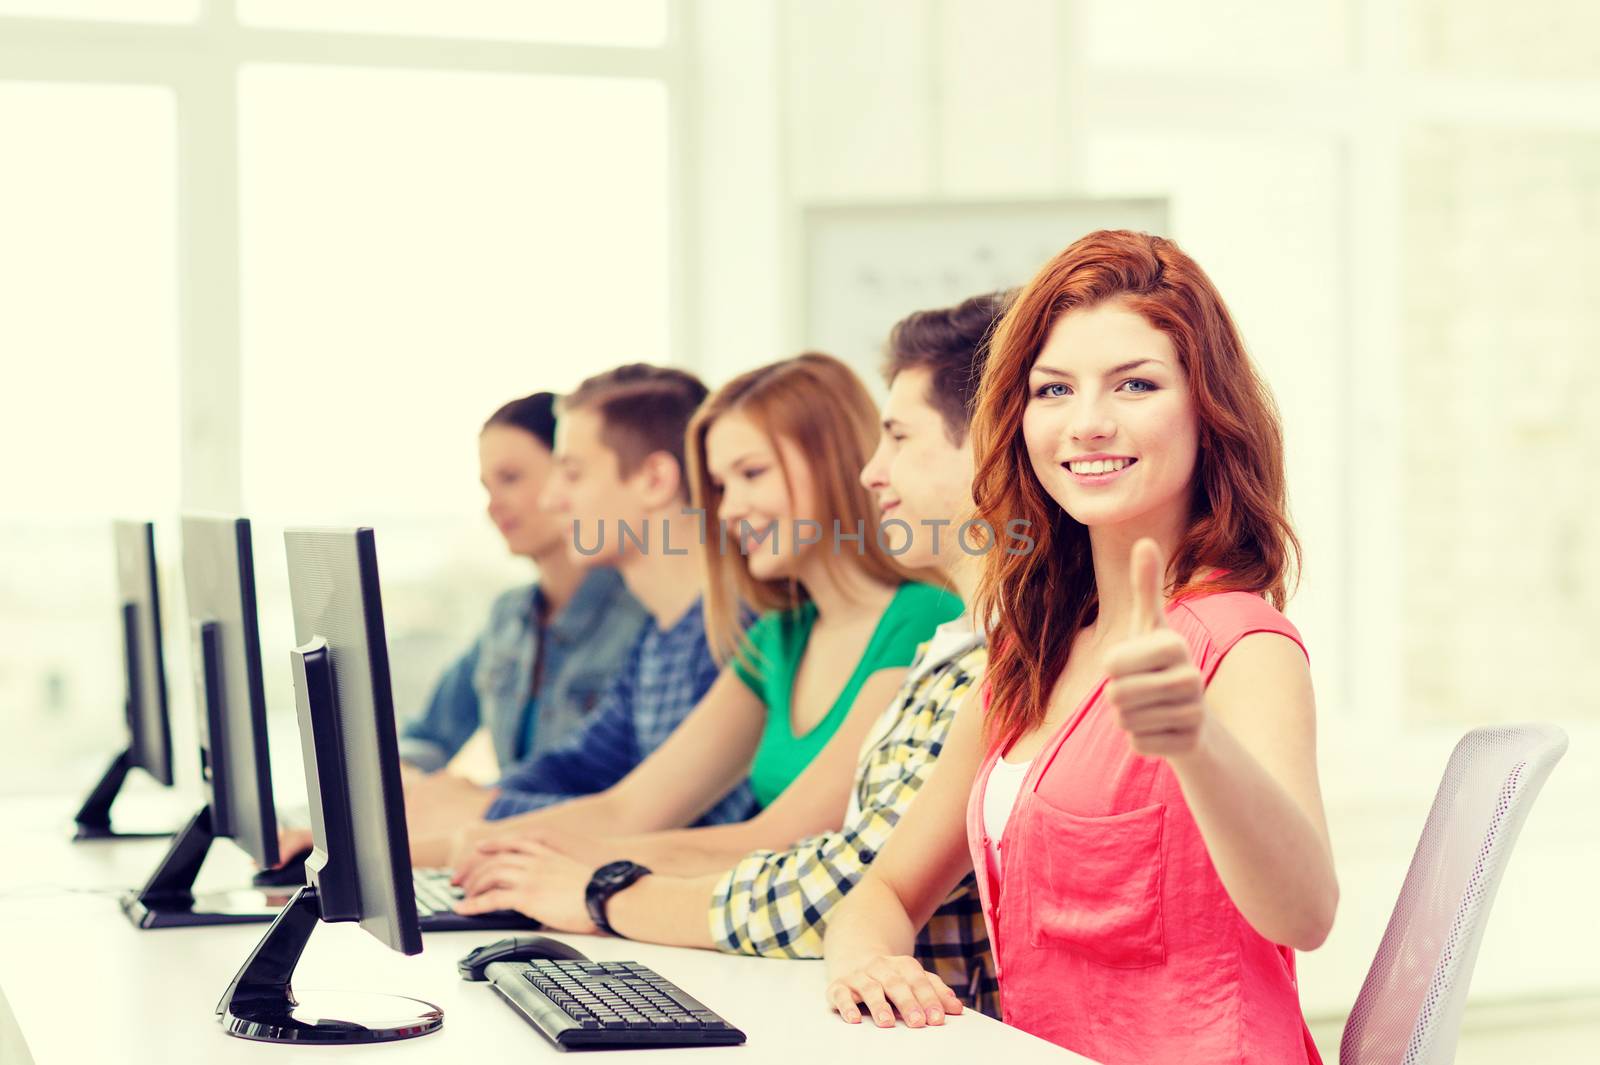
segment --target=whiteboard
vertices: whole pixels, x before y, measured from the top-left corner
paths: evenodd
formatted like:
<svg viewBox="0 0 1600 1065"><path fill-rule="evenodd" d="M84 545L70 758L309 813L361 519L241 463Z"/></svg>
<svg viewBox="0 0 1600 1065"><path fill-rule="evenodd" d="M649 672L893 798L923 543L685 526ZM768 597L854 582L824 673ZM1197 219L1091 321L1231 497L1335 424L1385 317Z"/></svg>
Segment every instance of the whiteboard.
<svg viewBox="0 0 1600 1065"><path fill-rule="evenodd" d="M851 365L880 399L884 394L880 374L885 339L894 324L913 311L951 306L971 296L1023 284L1053 256L1087 232L1103 228L1127 228L1167 235L1168 213L1165 199L1075 199L1040 201L812 206L804 210L804 277L803 347L835 355Z"/></svg>

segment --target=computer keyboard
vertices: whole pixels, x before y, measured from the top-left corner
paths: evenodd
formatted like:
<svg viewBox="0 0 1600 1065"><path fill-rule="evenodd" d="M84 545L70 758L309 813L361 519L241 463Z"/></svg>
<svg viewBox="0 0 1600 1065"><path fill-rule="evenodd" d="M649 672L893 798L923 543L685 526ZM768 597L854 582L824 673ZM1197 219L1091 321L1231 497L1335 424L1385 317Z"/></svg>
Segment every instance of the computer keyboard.
<svg viewBox="0 0 1600 1065"><path fill-rule="evenodd" d="M524 962L494 962L485 971L497 992L533 1026L562 1048L618 1048L653 1045L668 1046L736 1045L745 1042L746 1035L663 977L638 962L539 960Z"/></svg>
<svg viewBox="0 0 1600 1065"><path fill-rule="evenodd" d="M542 927L539 922L515 911L497 911L471 916L456 914L453 907L465 896L462 889L450 883L451 869L413 869L413 888L421 931L436 931L520 929L537 929Z"/></svg>
<svg viewBox="0 0 1600 1065"><path fill-rule="evenodd" d="M455 906L464 896L462 889L450 883L451 873L446 869L414 869L413 874L413 884L415 899L419 916L424 917L439 913L453 912Z"/></svg>

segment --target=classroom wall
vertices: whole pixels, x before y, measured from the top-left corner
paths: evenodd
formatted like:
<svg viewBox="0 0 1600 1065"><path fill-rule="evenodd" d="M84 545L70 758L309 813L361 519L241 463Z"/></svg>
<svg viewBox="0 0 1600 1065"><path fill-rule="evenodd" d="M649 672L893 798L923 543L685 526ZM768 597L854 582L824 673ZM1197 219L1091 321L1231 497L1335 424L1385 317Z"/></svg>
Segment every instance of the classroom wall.
<svg viewBox="0 0 1600 1065"><path fill-rule="evenodd" d="M1593 612L1569 604L1577 589L1600 590L1597 501L1508 485L1504 463L1583 463L1600 377L1587 367L1600 321L1568 284L1595 278L1600 111L1583 116L1572 99L1595 100L1600 68L1543 34L1511 32L1487 5L1340 3L1119 4L1041 0L762 3L696 2L698 141L707 150L701 182L701 288L694 358L713 380L804 344L804 212L813 205L1151 196L1167 201L1171 233L1212 273L1281 406L1288 448L1293 513L1306 550L1302 585L1289 610L1310 646L1320 708L1323 782L1343 890L1340 920L1327 946L1302 960L1303 995L1313 1016L1335 1019L1349 1008L1372 957L1451 746L1469 726L1496 720L1559 720L1574 741L1529 823L1505 882L1473 984L1477 1002L1535 1002L1600 993L1600 935L1578 916L1600 867L1600 845L1584 818L1600 801L1600 705L1574 645L1571 671L1544 681L1537 645L1595 638ZM1491 384L1494 344L1527 353L1532 380ZM1527 268L1512 283L1520 308L1497 303L1493 264L1508 257ZM1502 455L1498 480L1475 476L1487 429ZM1535 3L1526 18L1598 21L1582 9ZM1508 698L1531 670L1538 699ZM1553 69L1572 80L1559 92L1540 79ZM1502 619L1532 609L1546 615L1508 627ZM1513 411L1498 401L1508 387L1521 396ZM1552 407L1550 388L1578 391ZM1529 574L1547 560L1561 575Z"/></svg>

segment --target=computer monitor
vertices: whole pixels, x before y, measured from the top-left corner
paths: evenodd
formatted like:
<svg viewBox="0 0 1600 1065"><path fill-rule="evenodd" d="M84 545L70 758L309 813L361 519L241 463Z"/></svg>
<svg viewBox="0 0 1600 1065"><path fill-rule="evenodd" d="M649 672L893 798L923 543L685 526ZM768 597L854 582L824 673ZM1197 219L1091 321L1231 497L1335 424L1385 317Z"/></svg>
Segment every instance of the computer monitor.
<svg viewBox="0 0 1600 1065"><path fill-rule="evenodd" d="M177 837L145 886L123 898L124 912L141 928L260 922L271 919L290 896L290 892L237 891L196 897L191 888L215 838L232 839L264 869L279 860L276 812L273 801L249 520L241 518L186 515L183 520L183 567L188 610L201 772L207 801Z"/></svg>
<svg viewBox="0 0 1600 1065"><path fill-rule="evenodd" d="M183 525L184 574L189 608L202 774L208 801L179 834L145 885L122 898L123 910L138 928L154 928L271 922L307 876L293 855L282 869L273 869L280 859L272 784L249 522L243 518L186 516ZM538 922L513 911L467 916L453 912L456 889L440 871L418 872L414 883L422 931L492 930L538 928ZM251 885L197 895L192 890L197 876L215 838L233 838L262 869ZM359 571L341 575L332 595L360 598ZM371 584L372 602L378 603L378 587ZM378 699L376 690L361 699ZM381 698L390 700L386 683Z"/></svg>
<svg viewBox="0 0 1600 1065"><path fill-rule="evenodd" d="M173 784L171 741L161 639L161 624L153 523L118 521L114 525L120 632L125 682L124 714L129 736L127 747L117 755L75 815L76 840L168 836L171 831L151 832L118 831L111 826L110 809L130 769L140 768L166 787Z"/></svg>
<svg viewBox="0 0 1600 1065"><path fill-rule="evenodd" d="M259 1041L302 1043L358 1043L403 1039L439 1030L443 1012L429 1003L403 997L343 992L294 992L290 985L294 968L318 922L355 922L385 945L408 955L423 949L412 883L389 668L372 529L348 530L290 529L285 538L297 646L290 654L312 823L313 851L306 861L307 883L282 910L218 1004L217 1013L229 1034Z"/></svg>

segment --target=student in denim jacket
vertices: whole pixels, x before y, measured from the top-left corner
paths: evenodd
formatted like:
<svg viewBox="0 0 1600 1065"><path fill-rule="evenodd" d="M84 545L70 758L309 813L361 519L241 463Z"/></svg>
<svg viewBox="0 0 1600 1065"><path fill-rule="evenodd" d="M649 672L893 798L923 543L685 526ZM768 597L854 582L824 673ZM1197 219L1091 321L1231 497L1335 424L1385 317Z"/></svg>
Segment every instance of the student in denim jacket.
<svg viewBox="0 0 1600 1065"><path fill-rule="evenodd" d="M643 628L645 612L612 568L580 569L567 549L563 521L538 507L538 498L553 468L556 396L542 392L505 404L486 421L479 439L481 479L488 493L488 513L513 554L529 558L538 569L538 582L505 592L493 604L487 626L465 653L444 672L424 710L401 726L401 760L426 773L442 769L481 725L488 730L502 772L559 745L583 724Z"/></svg>

